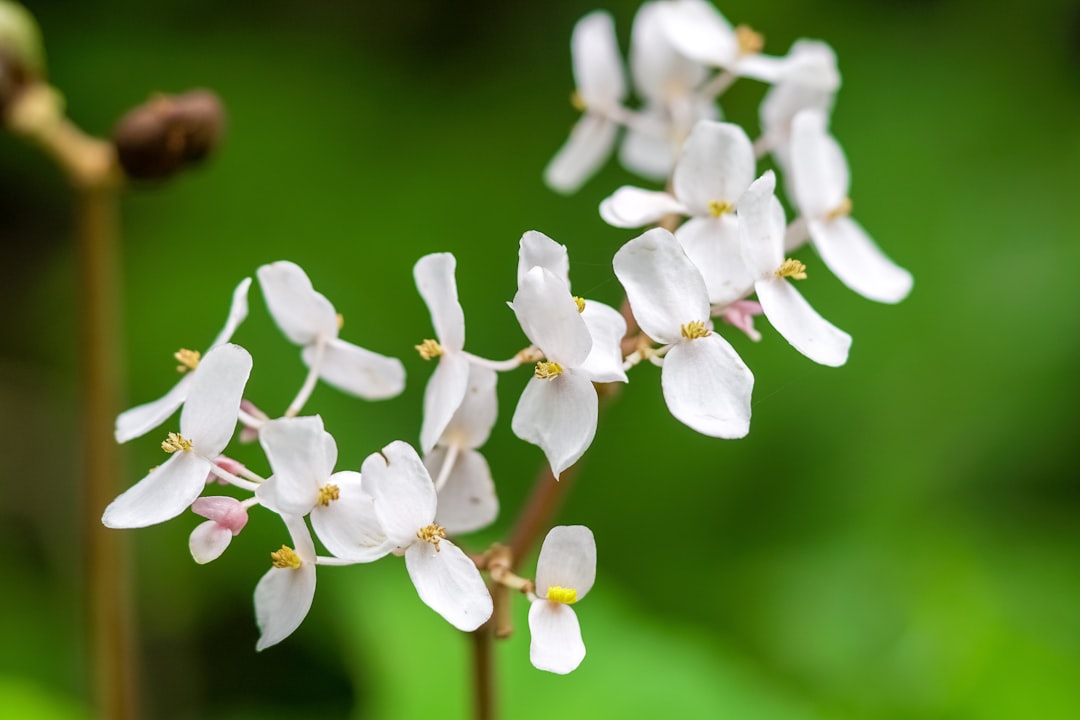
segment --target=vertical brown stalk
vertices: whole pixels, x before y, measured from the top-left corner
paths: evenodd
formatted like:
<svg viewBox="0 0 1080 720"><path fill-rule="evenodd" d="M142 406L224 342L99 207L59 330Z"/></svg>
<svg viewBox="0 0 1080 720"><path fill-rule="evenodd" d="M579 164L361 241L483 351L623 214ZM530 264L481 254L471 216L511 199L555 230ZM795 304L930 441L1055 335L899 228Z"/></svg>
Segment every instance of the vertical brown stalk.
<svg viewBox="0 0 1080 720"><path fill-rule="evenodd" d="M475 720L494 720L496 712L494 657L494 639L493 624L490 620L477 630L468 634L472 647L474 714Z"/></svg>

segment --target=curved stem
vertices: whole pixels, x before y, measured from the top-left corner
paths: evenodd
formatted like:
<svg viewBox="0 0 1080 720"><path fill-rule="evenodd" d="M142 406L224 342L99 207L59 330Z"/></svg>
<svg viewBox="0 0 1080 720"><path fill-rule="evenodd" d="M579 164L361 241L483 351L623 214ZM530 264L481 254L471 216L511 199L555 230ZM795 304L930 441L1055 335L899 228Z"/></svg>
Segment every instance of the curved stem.
<svg viewBox="0 0 1080 720"><path fill-rule="evenodd" d="M316 342L316 352L304 382L298 393L285 412L283 417L294 417L299 414L310 397L317 383L325 352L326 341L321 335Z"/></svg>
<svg viewBox="0 0 1080 720"><path fill-rule="evenodd" d="M451 473L460 451L460 446L456 443L449 446L443 464L440 468L439 474L434 483L436 492L439 492L445 485Z"/></svg>
<svg viewBox="0 0 1080 720"><path fill-rule="evenodd" d="M529 347L517 353L514 357L504 361L495 361L483 358L461 350L462 355L472 364L499 372L509 371L517 368L526 362L528 357L532 357L534 348Z"/></svg>
<svg viewBox="0 0 1080 720"><path fill-rule="evenodd" d="M243 479L225 470L211 462L210 472L217 477L236 487L253 492L259 487L259 483L251 482Z"/></svg>

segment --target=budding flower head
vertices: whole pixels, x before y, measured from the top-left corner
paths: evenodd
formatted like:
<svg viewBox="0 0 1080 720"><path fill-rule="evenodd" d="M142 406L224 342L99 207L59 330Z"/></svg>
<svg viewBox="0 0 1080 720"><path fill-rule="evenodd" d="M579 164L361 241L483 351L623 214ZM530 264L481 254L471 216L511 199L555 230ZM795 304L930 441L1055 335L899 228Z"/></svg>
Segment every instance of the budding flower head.
<svg viewBox="0 0 1080 720"><path fill-rule="evenodd" d="M113 133L113 139L120 163L129 177L137 179L156 179L168 177L183 168L199 162L215 149L223 135L225 123L224 108L219 98L209 90L193 90L178 96L158 95L127 113L118 123Z"/></svg>

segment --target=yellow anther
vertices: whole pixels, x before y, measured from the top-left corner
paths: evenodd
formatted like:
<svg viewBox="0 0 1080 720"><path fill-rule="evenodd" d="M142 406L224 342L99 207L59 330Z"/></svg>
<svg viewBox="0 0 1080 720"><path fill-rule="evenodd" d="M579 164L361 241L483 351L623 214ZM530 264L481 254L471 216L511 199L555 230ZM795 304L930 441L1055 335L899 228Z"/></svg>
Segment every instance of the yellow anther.
<svg viewBox="0 0 1080 720"><path fill-rule="evenodd" d="M273 567L284 569L298 569L302 563L300 557L296 554L294 550L283 544L279 550L270 553Z"/></svg>
<svg viewBox="0 0 1080 720"><path fill-rule="evenodd" d="M445 528L433 523L418 530L416 536L419 540L433 544L437 553L440 551L440 540L446 538L446 533Z"/></svg>
<svg viewBox="0 0 1080 720"><path fill-rule="evenodd" d="M170 432L165 440L161 444L162 449L168 453L174 453L179 451L189 452L192 448L192 442L178 433Z"/></svg>
<svg viewBox="0 0 1080 720"><path fill-rule="evenodd" d="M578 296L574 296L573 298L577 306L579 313L584 312L586 302L583 298Z"/></svg>
<svg viewBox="0 0 1080 720"><path fill-rule="evenodd" d="M201 352L182 348L174 354L174 358L180 363L176 368L179 373L184 373L189 370L193 370L197 368L201 357Z"/></svg>
<svg viewBox="0 0 1080 720"><path fill-rule="evenodd" d="M566 588L559 586L549 586L547 594L547 600L567 604L572 604L576 602L577 598L576 590L572 588Z"/></svg>
<svg viewBox="0 0 1080 720"><path fill-rule="evenodd" d="M570 102L573 107L580 112L584 112L587 108L587 105L584 99L579 92L575 91L570 94Z"/></svg>
<svg viewBox="0 0 1080 720"><path fill-rule="evenodd" d="M325 507L329 506L331 502L339 499L340 495L340 490L338 486L333 484L328 484L321 487L318 492L317 503Z"/></svg>
<svg viewBox="0 0 1080 720"><path fill-rule="evenodd" d="M344 323L344 319L343 314L337 312L336 318L336 322L338 330L342 330Z"/></svg>
<svg viewBox="0 0 1080 720"><path fill-rule="evenodd" d="M740 25L735 28L736 39L740 54L745 55L760 53L764 46L764 35L755 31L749 25Z"/></svg>
<svg viewBox="0 0 1080 720"><path fill-rule="evenodd" d="M425 339L420 345L414 346L424 360L430 360L443 354L444 351L441 345L434 339Z"/></svg>
<svg viewBox="0 0 1080 720"><path fill-rule="evenodd" d="M551 361L541 361L536 364L534 373L535 377L544 380L549 380L555 378L563 373L563 368L559 363Z"/></svg>
<svg viewBox="0 0 1080 720"><path fill-rule="evenodd" d="M826 214L826 220L831 221L842 217L846 217L850 215L852 210L852 202L849 197L845 197L843 201L835 208L830 211Z"/></svg>
<svg viewBox="0 0 1080 720"><path fill-rule="evenodd" d="M712 216L718 218L725 214L735 212L735 206L727 201L721 201L713 200L708 203L709 212Z"/></svg>
<svg viewBox="0 0 1080 720"><path fill-rule="evenodd" d="M788 257L775 272L775 276L783 278L786 277L795 280L802 280L807 278L806 266L800 261Z"/></svg>
<svg viewBox="0 0 1080 720"><path fill-rule="evenodd" d="M686 340L691 340L708 336L711 334L711 330L707 328L704 321L693 321L681 326L681 334Z"/></svg>

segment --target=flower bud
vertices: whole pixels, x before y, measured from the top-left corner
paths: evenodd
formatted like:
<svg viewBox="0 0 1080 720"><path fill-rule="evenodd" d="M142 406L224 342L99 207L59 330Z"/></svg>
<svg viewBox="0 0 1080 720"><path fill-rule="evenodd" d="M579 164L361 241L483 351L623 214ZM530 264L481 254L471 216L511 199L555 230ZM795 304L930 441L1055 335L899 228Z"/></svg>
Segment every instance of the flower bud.
<svg viewBox="0 0 1080 720"><path fill-rule="evenodd" d="M43 52L40 31L32 15L19 4L5 0L0 0L0 116L4 113L10 102L28 85L44 77Z"/></svg>
<svg viewBox="0 0 1080 720"><path fill-rule="evenodd" d="M113 133L113 141L116 146L119 162L129 177L136 179L156 179L168 177L185 167L199 162L217 147L224 132L225 118L224 107L214 92L199 89L173 96L159 95L128 112L118 123Z"/></svg>

